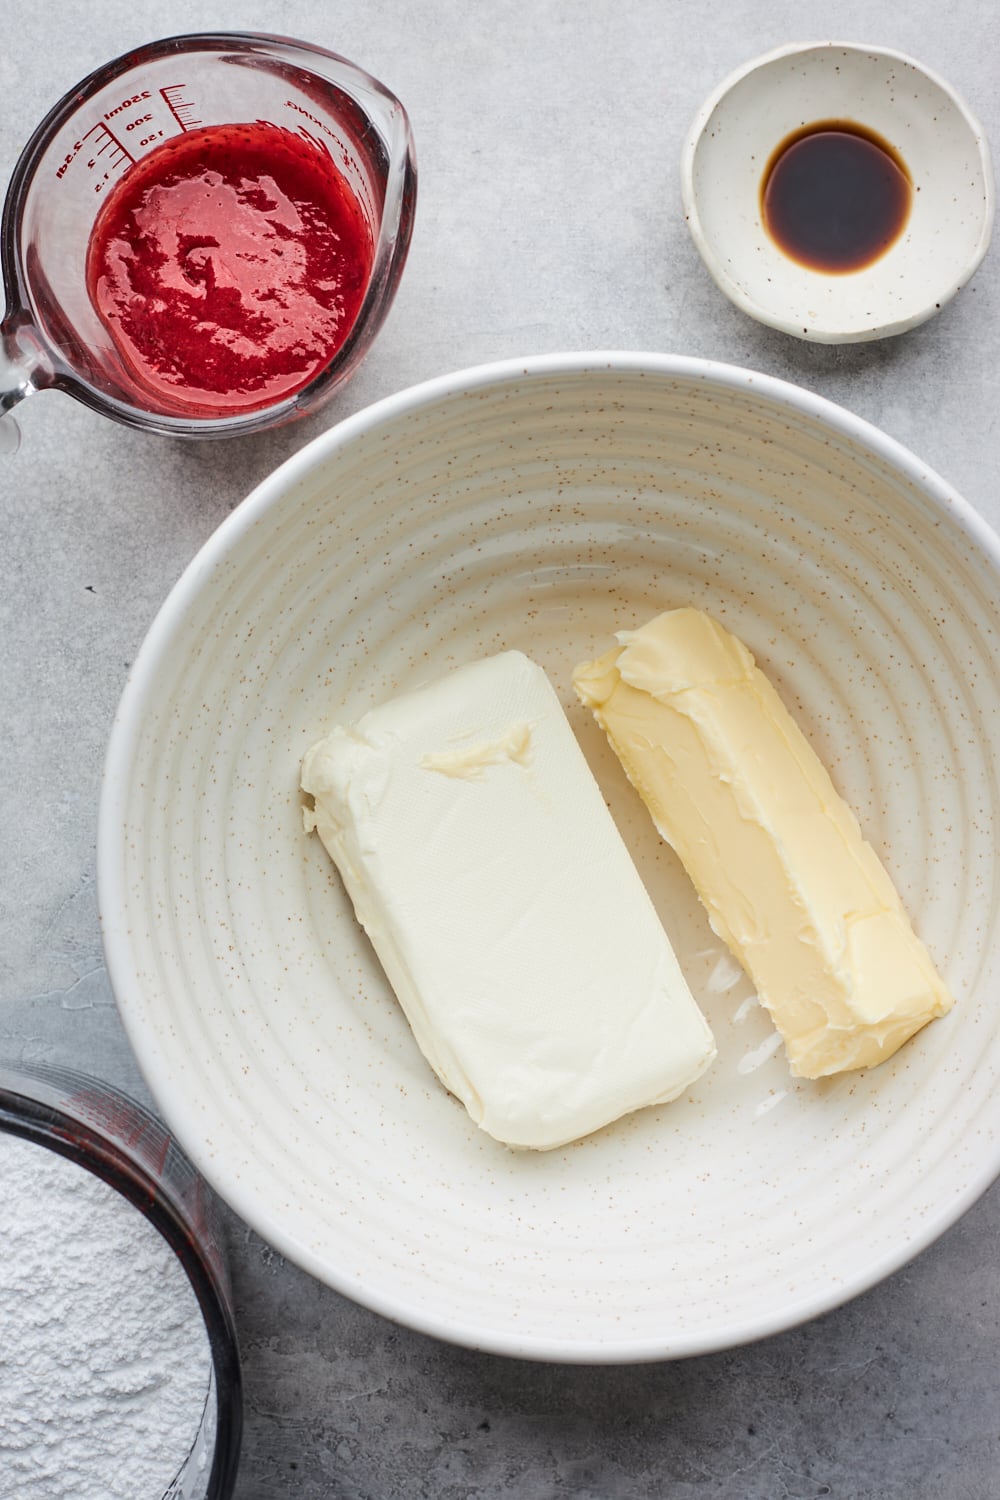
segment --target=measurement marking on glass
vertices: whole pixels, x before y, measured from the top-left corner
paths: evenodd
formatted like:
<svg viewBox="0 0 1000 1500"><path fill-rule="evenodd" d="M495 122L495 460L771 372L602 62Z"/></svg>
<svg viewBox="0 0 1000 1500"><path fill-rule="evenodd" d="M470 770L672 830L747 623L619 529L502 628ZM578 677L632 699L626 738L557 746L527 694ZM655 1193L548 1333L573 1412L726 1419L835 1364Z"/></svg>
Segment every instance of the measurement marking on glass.
<svg viewBox="0 0 1000 1500"><path fill-rule="evenodd" d="M110 149L113 153L105 165L112 169L119 165L124 160L134 163L135 158L107 125L101 122L85 135L84 139L92 135L105 138L95 151L98 157Z"/></svg>
<svg viewBox="0 0 1000 1500"><path fill-rule="evenodd" d="M195 128L203 123L200 119L194 118L194 111L196 107L193 102L183 99L182 94L186 86L185 84L163 86L159 91L164 101L183 131Z"/></svg>
<svg viewBox="0 0 1000 1500"><path fill-rule="evenodd" d="M103 122L99 122L81 136L56 170L57 179L61 179L78 157L82 157L88 170L93 171L99 164L107 168L99 184L95 184L95 191L99 192L114 170L125 162L134 163L135 158ZM110 148L113 155L101 164L97 159ZM93 149L95 155L89 155Z"/></svg>
<svg viewBox="0 0 1000 1500"><path fill-rule="evenodd" d="M100 177L94 184L94 191L99 194L109 182L116 170L126 164L134 164L135 157L104 122L99 122L81 137L80 148L85 141L89 143L89 150L93 151L93 156L86 160L86 166L91 172L103 167Z"/></svg>

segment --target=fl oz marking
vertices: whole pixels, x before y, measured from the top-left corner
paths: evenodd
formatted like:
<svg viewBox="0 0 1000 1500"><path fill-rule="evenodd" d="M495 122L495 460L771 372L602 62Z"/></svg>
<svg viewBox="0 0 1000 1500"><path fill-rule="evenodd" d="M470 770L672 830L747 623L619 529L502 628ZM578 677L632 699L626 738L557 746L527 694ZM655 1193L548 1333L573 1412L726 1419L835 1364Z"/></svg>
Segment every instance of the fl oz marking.
<svg viewBox="0 0 1000 1500"><path fill-rule="evenodd" d="M102 192L112 177L125 163L134 164L135 158L110 127L102 121L83 138L94 137L95 156L87 164L89 170L98 171L103 167L103 171L93 184L95 193Z"/></svg>
<svg viewBox="0 0 1000 1500"><path fill-rule="evenodd" d="M88 171L98 174L93 184L94 191L99 194L125 163L134 164L135 157L109 125L102 121L83 134L75 143L56 172L57 178L62 178L68 169L81 156Z"/></svg>
<svg viewBox="0 0 1000 1500"><path fill-rule="evenodd" d="M62 178L70 166L82 155L88 171L101 173L94 185L94 190L99 193L124 162L133 163L135 159L132 154L106 123L100 122L83 134L73 146L56 172L57 178Z"/></svg>

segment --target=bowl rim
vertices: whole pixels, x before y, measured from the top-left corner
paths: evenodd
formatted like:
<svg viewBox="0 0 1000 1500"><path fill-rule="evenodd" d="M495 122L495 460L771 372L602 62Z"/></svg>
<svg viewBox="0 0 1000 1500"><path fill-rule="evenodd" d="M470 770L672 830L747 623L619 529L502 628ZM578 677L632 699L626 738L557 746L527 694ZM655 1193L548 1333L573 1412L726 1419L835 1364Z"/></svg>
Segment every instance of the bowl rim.
<svg viewBox="0 0 1000 1500"><path fill-rule="evenodd" d="M171 1068L131 1007L129 996L143 985L140 971L132 961L121 833L134 755L142 739L148 703L157 702L157 677L205 580L264 515L282 503L315 467L327 464L360 437L439 402L494 387L555 376L573 379L608 373L647 375L749 392L776 406L818 420L902 472L1000 573L1000 536L976 509L902 443L844 407L797 384L739 366L694 356L622 350L598 350L538 355L484 363L434 377L380 399L317 435L260 481L210 535L166 595L133 659L110 730L100 791L97 833L97 894L105 962L121 1021L147 1086L172 1135L215 1192L267 1242L322 1283L393 1322L455 1345L513 1357L565 1364L625 1364L678 1359L721 1352L797 1327L856 1298L914 1259L965 1214L1000 1175L1000 1142L954 1198L926 1213L913 1237L875 1259L860 1276L785 1304L781 1312L744 1319L718 1332L610 1340L558 1339L483 1323L449 1322L412 1304L403 1295L373 1289L350 1271L332 1267L285 1228L280 1213L264 1208L238 1172L230 1171L206 1131L172 1105Z"/></svg>
<svg viewBox="0 0 1000 1500"><path fill-rule="evenodd" d="M983 126L963 98L938 72L901 50L849 41L818 40L784 44L745 62L723 78L703 101L690 125L681 150L680 167L681 198L686 223L694 243L715 284L739 308L760 323L802 340L823 343L865 342L897 335L926 322L947 305L976 271L989 248L995 214L996 189L989 141ZM804 329L802 323L753 299L731 276L703 226L694 174L695 159L708 122L724 98L750 75L784 59L810 52L841 51L885 60L911 68L939 89L962 117L976 145L984 186L984 203L977 241L959 276L952 279L942 291L909 315L875 323L862 330Z"/></svg>

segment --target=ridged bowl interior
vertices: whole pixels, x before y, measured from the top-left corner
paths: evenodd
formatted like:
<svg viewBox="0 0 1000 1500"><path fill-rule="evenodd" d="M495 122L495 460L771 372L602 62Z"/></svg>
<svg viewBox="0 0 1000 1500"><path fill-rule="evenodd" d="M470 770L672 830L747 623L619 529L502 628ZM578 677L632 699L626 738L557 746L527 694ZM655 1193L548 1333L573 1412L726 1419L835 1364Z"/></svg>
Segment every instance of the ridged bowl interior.
<svg viewBox="0 0 1000 1500"><path fill-rule="evenodd" d="M109 970L127 1031L162 1114L214 1188L274 1247L343 1293L402 1322L470 1346L541 1358L613 1362L703 1353L776 1331L840 1303L902 1264L957 1218L1000 1171L998 966L998 542L944 482L881 433L802 390L726 366L647 354L544 358L461 373L397 395L323 434L264 482L213 536L169 596L135 663L112 734L101 811L98 876ZM329 727L450 666L510 647L521 648L548 669L717 1037L719 1059L688 1095L550 1154L513 1153L479 1131L428 1070L319 841L303 833L298 775L302 752ZM746 641L793 710L897 882L909 912L957 996L957 1006L879 1069L819 1083L794 1080L749 984L711 932L689 884L569 687L572 666L659 610L690 603L711 611Z"/></svg>

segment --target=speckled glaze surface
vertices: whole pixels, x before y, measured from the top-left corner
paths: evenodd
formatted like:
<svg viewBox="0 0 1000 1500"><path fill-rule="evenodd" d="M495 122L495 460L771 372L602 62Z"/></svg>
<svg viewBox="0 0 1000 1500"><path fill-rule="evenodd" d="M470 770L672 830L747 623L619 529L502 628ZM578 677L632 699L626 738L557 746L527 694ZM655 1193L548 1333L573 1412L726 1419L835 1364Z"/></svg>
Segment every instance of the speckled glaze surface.
<svg viewBox="0 0 1000 1500"><path fill-rule="evenodd" d="M915 457L848 413L787 384L721 365L654 355L592 354L480 367L393 396L317 438L253 492L212 537L169 596L135 662L111 738L101 810L98 882L108 966L128 1034L163 1115L214 1186L273 1246L340 1291L396 1319L460 1343L530 1357L585 1361L643 1360L717 1350L788 1326L842 1302L902 1264L957 1218L1000 1171L1000 1024L995 1007L1000 931L996 860L1000 797L992 748L1000 737L997 540L980 519ZM688 1095L550 1154L513 1153L480 1133L425 1065L321 845L302 831L299 765L305 748L332 725L454 664L508 647L521 648L548 669L719 1041L719 1059ZM691 602L714 613L753 649L855 809L957 997L956 1007L880 1069L817 1084L794 1080L747 982L711 932L689 885L569 687L572 665L659 610Z"/></svg>
<svg viewBox="0 0 1000 1500"><path fill-rule="evenodd" d="M690 231L712 277L735 304L760 321L803 339L829 343L866 341L903 332L935 315L966 283L989 248L994 212L994 179L988 144L979 122L944 80L902 53L837 41L785 46L751 61L724 80L699 110L683 147L681 169L682 198ZM912 180L911 208L901 236L881 257L862 270L844 274L822 273L797 264L775 244L761 220L761 183L771 158L788 136L811 123L849 120L876 132L900 153Z"/></svg>

